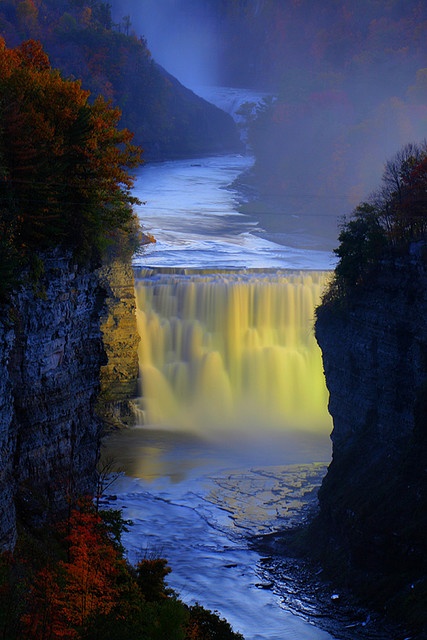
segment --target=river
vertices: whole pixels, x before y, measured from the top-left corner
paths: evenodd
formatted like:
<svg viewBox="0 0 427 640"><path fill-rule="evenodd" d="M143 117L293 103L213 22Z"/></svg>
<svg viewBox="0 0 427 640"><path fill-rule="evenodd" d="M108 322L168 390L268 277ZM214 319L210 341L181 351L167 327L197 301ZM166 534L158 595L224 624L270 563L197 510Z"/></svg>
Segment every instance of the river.
<svg viewBox="0 0 427 640"><path fill-rule="evenodd" d="M145 229L154 235L157 241L155 245L148 246L141 257L134 262L145 266L205 268L231 268L330 269L334 262L330 252L309 249L287 244L282 234L270 234L259 223L238 212L239 193L230 186L237 177L253 164L253 156L236 154L174 161L148 165L141 170L134 193L144 202L140 215Z"/></svg>
<svg viewBox="0 0 427 640"><path fill-rule="evenodd" d="M176 425L145 424L110 437L105 444L104 459L112 456L122 471L110 491L114 491L114 502L134 524L123 539L131 562L148 555L167 557L172 570L167 582L188 603L197 602L217 612L248 640L329 640L333 638L381 638L363 616L351 619L347 611L339 613L339 593L323 591L323 605L289 572L280 578L268 569L268 560L250 548L250 540L254 535L276 531L302 521L316 504L316 492L331 457L331 418L325 417L315 429L266 430L260 425L249 433L238 429L216 438L206 429L186 430ZM196 278L207 272L240 272L251 278L253 273L270 272L276 276L287 270L329 270L334 265L330 252L303 248L305 242L287 244L285 235L266 233L259 222L240 214L238 208L240 195L232 186L235 179L252 165L251 155L226 155L146 165L138 175L134 193L145 203L138 209L144 229L155 236L156 241L135 258L135 270L151 269L154 278L174 273L186 278Z"/></svg>

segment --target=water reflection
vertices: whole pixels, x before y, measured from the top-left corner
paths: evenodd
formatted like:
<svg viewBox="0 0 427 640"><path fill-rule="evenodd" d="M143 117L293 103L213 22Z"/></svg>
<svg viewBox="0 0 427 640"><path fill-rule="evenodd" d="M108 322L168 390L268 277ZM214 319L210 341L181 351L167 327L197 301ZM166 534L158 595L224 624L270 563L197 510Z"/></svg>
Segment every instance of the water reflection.
<svg viewBox="0 0 427 640"><path fill-rule="evenodd" d="M101 465L105 460L113 460L115 470L121 470L128 476L142 479L151 482L159 478L166 478L175 483L182 482L191 470L203 464L203 443L194 434L189 434L141 428L135 428L114 433L105 440L103 445ZM194 454L197 449L197 455Z"/></svg>
<svg viewBox="0 0 427 640"><path fill-rule="evenodd" d="M114 456L118 468L126 471L109 490L115 494L114 508L124 508L124 516L135 523L122 538L130 561L135 562L147 553L157 553L167 558L172 569L167 583L188 603L201 602L206 607L217 611L249 640L332 640L332 636L282 609L280 597L271 589L262 588L257 566L259 555L249 548L248 541L252 535L271 532L299 521L316 499L316 492L330 457L330 448L328 435L293 433L280 434L264 433L262 437L231 435L224 442L213 442L188 433L136 428L114 434L105 441L104 458Z"/></svg>
<svg viewBox="0 0 427 640"><path fill-rule="evenodd" d="M246 434L230 433L226 440L220 441L203 438L193 433L187 433L180 431L163 430L141 427L112 433L104 442L102 452L102 461L113 460L115 468L124 472L127 476L141 479L147 482L153 482L160 478L164 478L173 483L179 483L203 473L220 471L239 467L248 469L254 466L272 466L318 462L330 462L331 448L329 436L325 433L307 433L299 431L282 433L263 433L261 437L254 434Z"/></svg>

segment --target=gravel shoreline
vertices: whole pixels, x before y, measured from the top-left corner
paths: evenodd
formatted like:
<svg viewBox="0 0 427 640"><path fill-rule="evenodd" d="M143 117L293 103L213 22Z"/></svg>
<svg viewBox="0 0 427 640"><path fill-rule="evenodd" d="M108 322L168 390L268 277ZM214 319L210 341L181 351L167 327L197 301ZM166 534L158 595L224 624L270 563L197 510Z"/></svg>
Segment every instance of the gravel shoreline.
<svg viewBox="0 0 427 640"><path fill-rule="evenodd" d="M259 588L271 589L280 599L282 608L321 628L340 640L423 640L408 634L401 628L388 622L378 613L361 606L353 595L326 578L321 567L308 559L296 555L287 539L289 533L295 533L291 528L286 531L260 535L252 539L250 544L261 556L257 569L260 579ZM311 505L311 515L315 508Z"/></svg>

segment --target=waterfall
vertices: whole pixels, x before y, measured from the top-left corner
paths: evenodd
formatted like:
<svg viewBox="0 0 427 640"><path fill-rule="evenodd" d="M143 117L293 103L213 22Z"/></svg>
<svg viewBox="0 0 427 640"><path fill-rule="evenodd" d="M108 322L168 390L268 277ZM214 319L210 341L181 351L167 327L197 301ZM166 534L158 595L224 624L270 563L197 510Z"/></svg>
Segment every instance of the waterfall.
<svg viewBox="0 0 427 640"><path fill-rule="evenodd" d="M198 270L138 269L136 273L137 322L140 334L141 423L198 432L204 434L233 430L251 430L257 432L280 429L317 431L330 429L330 417L327 411L327 396L320 351L313 332L314 312L329 276L328 272L304 271L238 271L218 272Z"/></svg>

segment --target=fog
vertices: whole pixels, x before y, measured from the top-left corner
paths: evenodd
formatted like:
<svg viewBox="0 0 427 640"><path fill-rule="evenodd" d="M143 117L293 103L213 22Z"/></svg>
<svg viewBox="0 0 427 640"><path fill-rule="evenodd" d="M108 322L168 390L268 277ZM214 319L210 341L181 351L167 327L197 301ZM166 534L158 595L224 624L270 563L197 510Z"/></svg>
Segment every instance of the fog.
<svg viewBox="0 0 427 640"><path fill-rule="evenodd" d="M179 2L175 0L113 0L112 5L113 18L117 24L122 23L123 16L130 16L131 28L137 35L145 37L154 59L191 90L204 85L215 85L218 81L218 62L216 53L218 45L218 23L208 3L198 0L186 0Z"/></svg>
<svg viewBox="0 0 427 640"><path fill-rule="evenodd" d="M315 234L325 229L334 242L338 233L338 222L379 186L384 165L405 143L423 140L427 134L427 74L424 68L427 48L423 24L427 24L427 8L414 0L386 2L324 0L321 4L306 0L247 0L242 2L203 0L112 0L115 22L120 24L124 15L129 15L135 34L145 36L153 57L184 84L196 91L205 84L246 87L270 92L274 100L253 128L250 141L256 160L253 179L259 198L248 211L269 230L290 234L297 230Z"/></svg>

